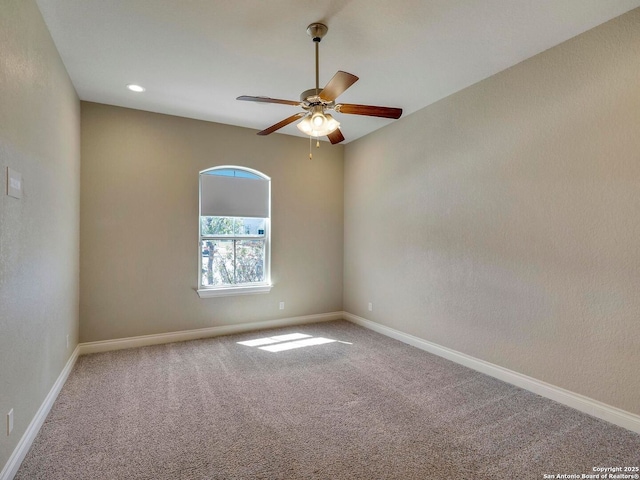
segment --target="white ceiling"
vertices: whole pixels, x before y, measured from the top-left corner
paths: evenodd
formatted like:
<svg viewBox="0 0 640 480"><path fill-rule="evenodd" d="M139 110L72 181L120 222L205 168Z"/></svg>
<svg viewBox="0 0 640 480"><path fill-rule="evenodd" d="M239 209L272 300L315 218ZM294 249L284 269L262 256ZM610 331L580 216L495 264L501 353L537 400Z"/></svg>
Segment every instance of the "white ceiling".
<svg viewBox="0 0 640 480"><path fill-rule="evenodd" d="M639 0L212 0L36 0L80 98L84 100L252 128L261 130L301 110L291 106L235 101L239 94L298 100L301 91L314 87L314 44L305 31L308 24L319 21L327 24L330 30L320 45L320 85L324 85L338 69L360 76L360 80L338 98L339 102L401 107L405 116L461 89L639 6ZM394 121L336 113L347 143ZM137 95L124 88L129 83L139 83L148 90ZM279 132L299 135L293 123Z"/></svg>

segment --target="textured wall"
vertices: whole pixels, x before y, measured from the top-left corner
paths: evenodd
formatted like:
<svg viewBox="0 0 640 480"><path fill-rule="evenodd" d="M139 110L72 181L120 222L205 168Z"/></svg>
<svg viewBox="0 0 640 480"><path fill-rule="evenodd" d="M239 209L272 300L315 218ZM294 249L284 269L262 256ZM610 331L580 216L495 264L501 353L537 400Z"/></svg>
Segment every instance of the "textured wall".
<svg viewBox="0 0 640 480"><path fill-rule="evenodd" d="M77 97L34 1L30 0L1 0L0 6L0 320L0 471L5 464L77 344L78 332L78 306L80 162L80 109ZM21 200L6 196L6 167L16 170L23 176L24 192ZM10 437L5 434L5 415L14 408L14 430ZM70 334L70 349L66 347L66 334Z"/></svg>
<svg viewBox="0 0 640 480"><path fill-rule="evenodd" d="M253 130L91 103L82 102L81 283L81 341L92 341L337 311L342 310L343 191L343 148L325 143L308 159L309 140L280 135L258 137ZM261 171L272 178L272 280L275 285L269 294L200 299L196 293L198 264L198 171L218 165L242 165ZM278 310L279 301L285 301L285 311Z"/></svg>
<svg viewBox="0 0 640 480"><path fill-rule="evenodd" d="M464 90L345 147L345 310L391 327L604 402L640 415L640 86L640 10L635 10ZM367 301L374 304L373 312L367 312Z"/></svg>

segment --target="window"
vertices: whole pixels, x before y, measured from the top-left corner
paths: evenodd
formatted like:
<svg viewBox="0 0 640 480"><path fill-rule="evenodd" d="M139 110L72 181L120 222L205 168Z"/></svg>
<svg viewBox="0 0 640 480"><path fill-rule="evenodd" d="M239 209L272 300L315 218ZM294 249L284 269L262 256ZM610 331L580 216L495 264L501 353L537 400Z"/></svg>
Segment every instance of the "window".
<svg viewBox="0 0 640 480"><path fill-rule="evenodd" d="M271 290L269 257L270 221L270 178L257 171L241 167L217 167L200 172L199 259L198 294L202 297L207 297L238 294L265 293Z"/></svg>

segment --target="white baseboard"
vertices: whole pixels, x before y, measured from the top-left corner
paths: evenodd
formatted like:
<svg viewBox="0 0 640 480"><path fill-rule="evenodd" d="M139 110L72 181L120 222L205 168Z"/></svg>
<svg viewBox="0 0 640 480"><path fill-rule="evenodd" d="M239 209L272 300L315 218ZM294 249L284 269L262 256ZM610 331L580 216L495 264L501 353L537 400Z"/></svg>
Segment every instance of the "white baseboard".
<svg viewBox="0 0 640 480"><path fill-rule="evenodd" d="M329 313L301 316L265 321L204 328L198 329L157 334L132 337L110 340L83 343L79 344L80 355L153 345L185 341L240 333L255 330L267 329L343 319L343 312L333 312Z"/></svg>
<svg viewBox="0 0 640 480"><path fill-rule="evenodd" d="M54 403L59 393L66 381L79 355L79 347L76 347L56 381L52 387L21 438L9 459L0 473L0 480L12 480L29 450Z"/></svg>
<svg viewBox="0 0 640 480"><path fill-rule="evenodd" d="M593 416L640 434L640 416L603 403L585 396L564 389L502 367L453 350L352 314L343 311L343 318L354 323L400 341L470 368L532 392Z"/></svg>

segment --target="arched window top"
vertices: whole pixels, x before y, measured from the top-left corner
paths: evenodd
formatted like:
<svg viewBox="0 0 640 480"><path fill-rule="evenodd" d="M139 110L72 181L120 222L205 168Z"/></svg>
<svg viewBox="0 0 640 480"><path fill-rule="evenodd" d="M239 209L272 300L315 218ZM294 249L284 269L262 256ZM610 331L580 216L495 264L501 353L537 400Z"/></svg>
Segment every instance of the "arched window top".
<svg viewBox="0 0 640 480"><path fill-rule="evenodd" d="M244 178L264 180L270 180L269 177L258 171L244 167L226 166L222 166L218 167L215 167L199 172L204 175L212 175L224 177L229 177Z"/></svg>
<svg viewBox="0 0 640 480"><path fill-rule="evenodd" d="M230 166L224 166L208 169L200 172L201 216L249 217L260 218L269 218L270 202L270 178L258 171L242 167Z"/></svg>

